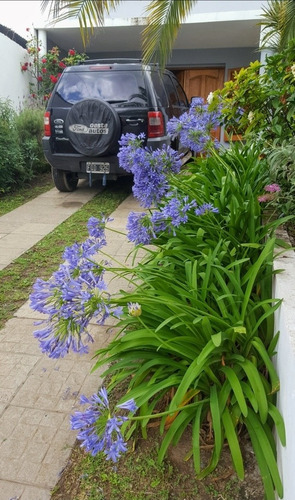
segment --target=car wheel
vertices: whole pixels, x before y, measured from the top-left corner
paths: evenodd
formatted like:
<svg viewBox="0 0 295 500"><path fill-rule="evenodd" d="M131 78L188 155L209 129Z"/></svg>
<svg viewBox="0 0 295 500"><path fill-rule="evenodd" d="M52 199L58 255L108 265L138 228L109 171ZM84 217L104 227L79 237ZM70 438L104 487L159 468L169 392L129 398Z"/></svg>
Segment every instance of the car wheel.
<svg viewBox="0 0 295 500"><path fill-rule="evenodd" d="M78 182L78 178L76 173L52 168L52 178L57 189L62 192L70 192L74 191L77 187Z"/></svg>
<svg viewBox="0 0 295 500"><path fill-rule="evenodd" d="M115 109L108 103L99 99L86 99L73 105L69 111L65 123L65 130L71 144L79 153L88 156L101 156L105 155L117 145L121 134L121 124L120 119Z"/></svg>

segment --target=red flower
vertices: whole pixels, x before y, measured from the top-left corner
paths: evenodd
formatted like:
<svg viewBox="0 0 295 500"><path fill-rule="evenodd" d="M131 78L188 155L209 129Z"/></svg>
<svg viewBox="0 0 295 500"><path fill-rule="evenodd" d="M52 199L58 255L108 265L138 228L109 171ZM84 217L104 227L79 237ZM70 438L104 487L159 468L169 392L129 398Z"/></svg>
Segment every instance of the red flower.
<svg viewBox="0 0 295 500"><path fill-rule="evenodd" d="M28 67L29 63L27 61L26 63L25 61L24 66Z"/></svg>
<svg viewBox="0 0 295 500"><path fill-rule="evenodd" d="M57 60L56 59L52 59L52 64L56 64L57 62Z"/></svg>
<svg viewBox="0 0 295 500"><path fill-rule="evenodd" d="M37 79L37 81L42 82L40 81L44 81L43 80L42 76L38 76Z"/></svg>
<svg viewBox="0 0 295 500"><path fill-rule="evenodd" d="M64 64L61 60L59 63L59 67L62 68L66 68L66 64Z"/></svg>
<svg viewBox="0 0 295 500"><path fill-rule="evenodd" d="M36 98L37 97L36 94L32 93L31 96L32 98Z"/></svg>
<svg viewBox="0 0 295 500"><path fill-rule="evenodd" d="M58 73L57 76L59 79L62 73Z"/></svg>
<svg viewBox="0 0 295 500"><path fill-rule="evenodd" d="M41 48L39 46L37 50L38 50L39 53L41 50Z"/></svg>
<svg viewBox="0 0 295 500"><path fill-rule="evenodd" d="M50 78L51 82L55 84L58 80L58 78L53 75L50 75Z"/></svg>
<svg viewBox="0 0 295 500"><path fill-rule="evenodd" d="M21 66L21 69L24 71L28 70L27 64L26 66L25 64Z"/></svg>
<svg viewBox="0 0 295 500"><path fill-rule="evenodd" d="M70 56L74 56L76 53L74 49L70 49L68 52L69 57Z"/></svg>
<svg viewBox="0 0 295 500"><path fill-rule="evenodd" d="M47 59L46 58L42 58L42 60L41 60L44 65L47 61Z"/></svg>
<svg viewBox="0 0 295 500"><path fill-rule="evenodd" d="M26 30L28 33L30 30L30 28L27 27Z"/></svg>
<svg viewBox="0 0 295 500"><path fill-rule="evenodd" d="M44 75L47 71L47 69L46 68L42 68L41 70Z"/></svg>

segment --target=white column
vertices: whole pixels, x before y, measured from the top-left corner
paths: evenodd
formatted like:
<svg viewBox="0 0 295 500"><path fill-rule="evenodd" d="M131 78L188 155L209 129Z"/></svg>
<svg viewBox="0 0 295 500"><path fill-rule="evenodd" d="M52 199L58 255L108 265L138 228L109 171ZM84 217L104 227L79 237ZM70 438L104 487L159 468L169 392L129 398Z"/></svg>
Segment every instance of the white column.
<svg viewBox="0 0 295 500"><path fill-rule="evenodd" d="M47 53L47 33L45 30L41 29L37 30L36 31L36 35L38 42L38 46L41 48L40 55L41 56Z"/></svg>
<svg viewBox="0 0 295 500"><path fill-rule="evenodd" d="M267 57L272 55L274 54L274 50L271 48L267 46L265 48L265 46L262 48L260 48L260 62L263 66L260 69L260 74L264 73L264 67L266 60ZM259 47L263 46L262 45L262 39L266 32L266 28L264 28L263 33L262 35L262 27L260 31L260 36ZM269 39L268 43L271 43L271 39Z"/></svg>

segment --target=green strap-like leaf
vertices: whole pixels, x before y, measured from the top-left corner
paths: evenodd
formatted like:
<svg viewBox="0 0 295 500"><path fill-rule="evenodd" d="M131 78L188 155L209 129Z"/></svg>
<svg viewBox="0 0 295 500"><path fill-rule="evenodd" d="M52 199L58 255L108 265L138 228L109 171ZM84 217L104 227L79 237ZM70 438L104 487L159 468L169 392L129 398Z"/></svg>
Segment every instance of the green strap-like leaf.
<svg viewBox="0 0 295 500"><path fill-rule="evenodd" d="M267 419L268 415L268 403L266 395L264 386L260 377L260 375L255 365L248 360L246 358L240 365L245 372L247 376L257 401L259 414L262 422L265 423Z"/></svg>
<svg viewBox="0 0 295 500"><path fill-rule="evenodd" d="M239 479L244 480L244 469L243 460L240 447L239 442L235 428L233 424L231 416L228 408L225 408L222 414L222 420L224 428L226 438L228 442L232 458L233 464Z"/></svg>
<svg viewBox="0 0 295 500"><path fill-rule="evenodd" d="M268 371L270 379L271 379L272 388L271 392L272 394L278 391L280 387L280 383L278 375L271 359L270 358L268 353L265 347L260 338L256 337L252 340L252 345L257 351L260 355Z"/></svg>
<svg viewBox="0 0 295 500"><path fill-rule="evenodd" d="M173 422L166 434L161 444L158 454L158 460L160 464L163 461L169 445L171 444L175 434L179 429L181 427L185 429L188 424L193 418L195 413L195 409L185 409L179 413L179 414Z"/></svg>
<svg viewBox="0 0 295 500"><path fill-rule="evenodd" d="M241 411L244 416L246 417L248 413L248 409L245 398L243 393L243 389L241 385L238 377L233 369L229 367L225 366L226 367L222 367L221 371L224 372L229 382L234 393Z"/></svg>
<svg viewBox="0 0 295 500"><path fill-rule="evenodd" d="M245 424L247 422L253 430L259 442L264 454L266 463L273 482L280 498L283 498L283 487L282 482L280 477L276 460L270 443L266 433L265 434L264 428L261 422L255 413L250 409L249 410L248 416L245 420Z"/></svg>
<svg viewBox="0 0 295 500"><path fill-rule="evenodd" d="M285 426L283 418L278 409L278 408L271 403L269 403L269 413L274 422L275 426L282 445L286 447L286 437Z"/></svg>

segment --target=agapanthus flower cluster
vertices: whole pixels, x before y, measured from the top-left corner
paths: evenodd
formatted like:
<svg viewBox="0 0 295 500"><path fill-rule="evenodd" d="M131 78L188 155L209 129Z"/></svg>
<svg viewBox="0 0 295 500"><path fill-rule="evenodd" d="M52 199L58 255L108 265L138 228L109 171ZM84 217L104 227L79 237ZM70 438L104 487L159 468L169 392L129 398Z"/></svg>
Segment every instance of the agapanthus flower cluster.
<svg viewBox="0 0 295 500"><path fill-rule="evenodd" d="M63 357L71 350L80 354L88 352L88 343L94 340L86 330L91 319L95 317L98 324L103 324L111 313L115 316L119 316L122 310L114 308L108 304L104 274L104 267L91 259L106 243L104 231L104 225L108 220L91 217L88 222L89 237L82 243L75 243L70 247L66 248L63 255L64 261L54 273L49 280L37 279L33 287L30 305L32 309L46 315L46 319L35 323L40 327L33 334L39 341L41 350L51 358Z"/></svg>
<svg viewBox="0 0 295 500"><path fill-rule="evenodd" d="M170 192L167 197L167 201L157 210L153 210L151 214L130 212L127 223L128 239L138 245L145 245L149 244L161 233L165 231L174 235L176 234L176 228L188 222L189 218L189 212L199 216L204 215L210 212L214 213L218 213L218 209L208 202L198 207L196 200L189 200L188 196L181 197L175 192Z"/></svg>
<svg viewBox="0 0 295 500"><path fill-rule="evenodd" d="M157 206L170 190L169 175L180 171L181 165L181 156L169 146L164 146L160 149L153 150L143 146L144 134L137 136L133 134L127 134L122 136L119 142L121 147L118 155L120 167L133 174L134 178L133 193L143 207L148 208L152 206Z"/></svg>
<svg viewBox="0 0 295 500"><path fill-rule="evenodd" d="M180 143L196 153L207 153L209 149L213 147L218 148L220 143L212 137L212 130L216 129L221 123L221 113L219 108L214 111L209 111L209 104L205 104L203 98L193 98L189 111L183 114L178 118L174 117L167 123L167 130L171 138L179 137Z"/></svg>
<svg viewBox="0 0 295 500"><path fill-rule="evenodd" d="M87 409L83 412L76 412L71 418L71 429L80 431L77 436L78 440L82 441L81 446L88 452L94 456L101 452L105 454L107 460L117 461L121 454L127 451L127 446L122 436L121 427L129 418L124 415L111 415L110 405L106 389L102 388L97 394L93 394L90 398L81 395L80 403L89 405ZM137 406L132 398L124 403L116 406L116 409L124 410L133 413L137 410Z"/></svg>

